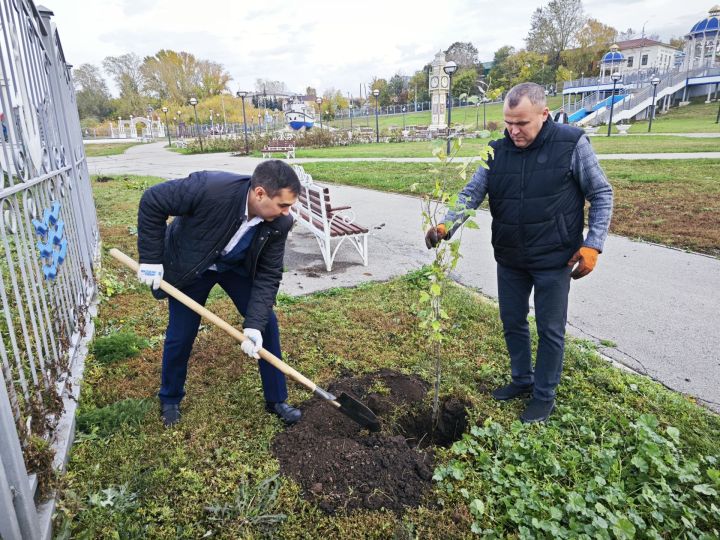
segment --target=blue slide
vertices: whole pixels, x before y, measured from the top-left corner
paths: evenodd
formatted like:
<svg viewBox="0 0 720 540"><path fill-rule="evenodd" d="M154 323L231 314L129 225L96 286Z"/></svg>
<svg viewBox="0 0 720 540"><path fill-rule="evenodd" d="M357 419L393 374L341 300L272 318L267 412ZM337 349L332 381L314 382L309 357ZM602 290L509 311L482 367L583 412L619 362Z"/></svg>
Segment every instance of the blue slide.
<svg viewBox="0 0 720 540"><path fill-rule="evenodd" d="M622 94L609 97L598 102L592 107L592 111L596 111L605 108L609 107L611 102L616 103L626 98L628 95ZM568 119L569 123L573 123L577 122L583 118L590 114L585 108L582 108L577 111L570 115L569 115Z"/></svg>

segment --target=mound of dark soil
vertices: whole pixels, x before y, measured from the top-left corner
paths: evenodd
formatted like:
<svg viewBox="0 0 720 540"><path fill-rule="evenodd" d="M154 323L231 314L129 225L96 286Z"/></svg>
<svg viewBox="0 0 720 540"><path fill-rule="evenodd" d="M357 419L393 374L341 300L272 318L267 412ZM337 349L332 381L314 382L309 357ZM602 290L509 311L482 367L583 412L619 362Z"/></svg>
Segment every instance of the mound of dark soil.
<svg viewBox="0 0 720 540"><path fill-rule="evenodd" d="M293 478L302 486L304 496L329 513L359 509L387 509L400 513L407 507L418 507L430 487L434 465L433 444L445 446L460 438L467 425L465 405L457 399L446 399L441 405L441 415L437 426L432 430L430 406L426 396L430 385L418 377L404 375L388 369L358 378L342 378L329 385L328 390L337 395L343 392L353 395L371 408L384 425L381 432L372 434L322 400L312 399L301 405L303 419L277 436L273 443L273 453L279 458L282 473Z"/></svg>

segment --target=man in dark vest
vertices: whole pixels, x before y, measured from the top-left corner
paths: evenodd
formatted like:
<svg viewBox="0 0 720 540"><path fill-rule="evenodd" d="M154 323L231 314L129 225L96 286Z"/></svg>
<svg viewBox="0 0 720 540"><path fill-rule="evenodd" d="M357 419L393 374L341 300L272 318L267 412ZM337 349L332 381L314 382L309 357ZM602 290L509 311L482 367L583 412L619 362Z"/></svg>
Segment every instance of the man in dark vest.
<svg viewBox="0 0 720 540"><path fill-rule="evenodd" d="M297 423L302 413L285 402L288 396L284 374L260 358L257 351L263 346L274 355L281 357L279 330L273 307L282 277L285 243L293 221L288 209L296 202L300 183L293 169L282 161L274 160L260 163L251 177L228 172L206 171L192 173L189 177L157 184L146 191L140 201L138 217L139 280L151 286L155 298L167 296L158 287L163 278L203 306L214 284L224 289L244 317L243 332L247 339L240 345L244 353L258 360L267 411L278 416L288 424ZM169 320L163 351L162 376L159 394L163 422L167 428L178 422L181 416L179 404L183 398L189 356L199 327L200 316L173 298L169 298ZM170 215L175 218L167 225Z"/></svg>
<svg viewBox="0 0 720 540"><path fill-rule="evenodd" d="M494 399L503 400L532 396L519 418L525 423L545 421L554 409L556 391L562 371L570 278L579 279L592 271L608 233L613 203L612 189L599 165L589 141L580 129L554 122L550 117L543 88L535 83L523 83L511 89L504 102L505 138L490 143L494 150L487 169L479 167L459 197L458 207L448 213L441 224L426 231L426 243L429 249L452 235L466 218L462 209L476 209L488 195L492 219L492 241L497 267L499 305L506 343L510 358L512 382L493 391ZM539 338L536 362L533 370L528 319L530 294L533 289L536 321ZM585 200L590 202L587 235L583 238Z"/></svg>

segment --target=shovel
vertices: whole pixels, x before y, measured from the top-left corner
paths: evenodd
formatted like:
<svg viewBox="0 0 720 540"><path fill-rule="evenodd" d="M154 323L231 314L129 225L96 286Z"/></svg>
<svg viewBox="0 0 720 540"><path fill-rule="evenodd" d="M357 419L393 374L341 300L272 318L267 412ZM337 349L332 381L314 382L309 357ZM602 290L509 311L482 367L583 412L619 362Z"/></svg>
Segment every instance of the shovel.
<svg viewBox="0 0 720 540"><path fill-rule="evenodd" d="M302 385L319 397L327 401L339 411L347 416L360 425L374 432L380 431L380 422L373 412L364 404L344 392L338 397L321 388L293 368L262 347L259 352L260 357L289 377ZM238 341L241 342L247 339L243 333L195 301L167 282L162 280L159 288L198 314L206 318ZM109 252L111 256L128 267L136 273L139 267L137 262L117 249L113 248Z"/></svg>

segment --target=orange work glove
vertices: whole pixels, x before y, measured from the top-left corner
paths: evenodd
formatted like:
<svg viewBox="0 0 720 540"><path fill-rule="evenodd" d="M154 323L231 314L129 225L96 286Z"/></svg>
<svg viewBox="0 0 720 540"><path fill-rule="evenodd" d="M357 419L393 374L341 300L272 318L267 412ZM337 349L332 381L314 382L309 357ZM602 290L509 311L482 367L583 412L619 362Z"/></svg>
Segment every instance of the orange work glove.
<svg viewBox="0 0 720 540"><path fill-rule="evenodd" d="M596 264L599 251L593 248L583 246L572 256L568 263L569 267L577 266L571 273L571 277L574 279L578 279L583 277L592 272Z"/></svg>
<svg viewBox="0 0 720 540"><path fill-rule="evenodd" d="M426 233L425 241L427 248L430 249L435 247L445 238L447 234L447 230L445 225L442 223L435 227L430 227Z"/></svg>

